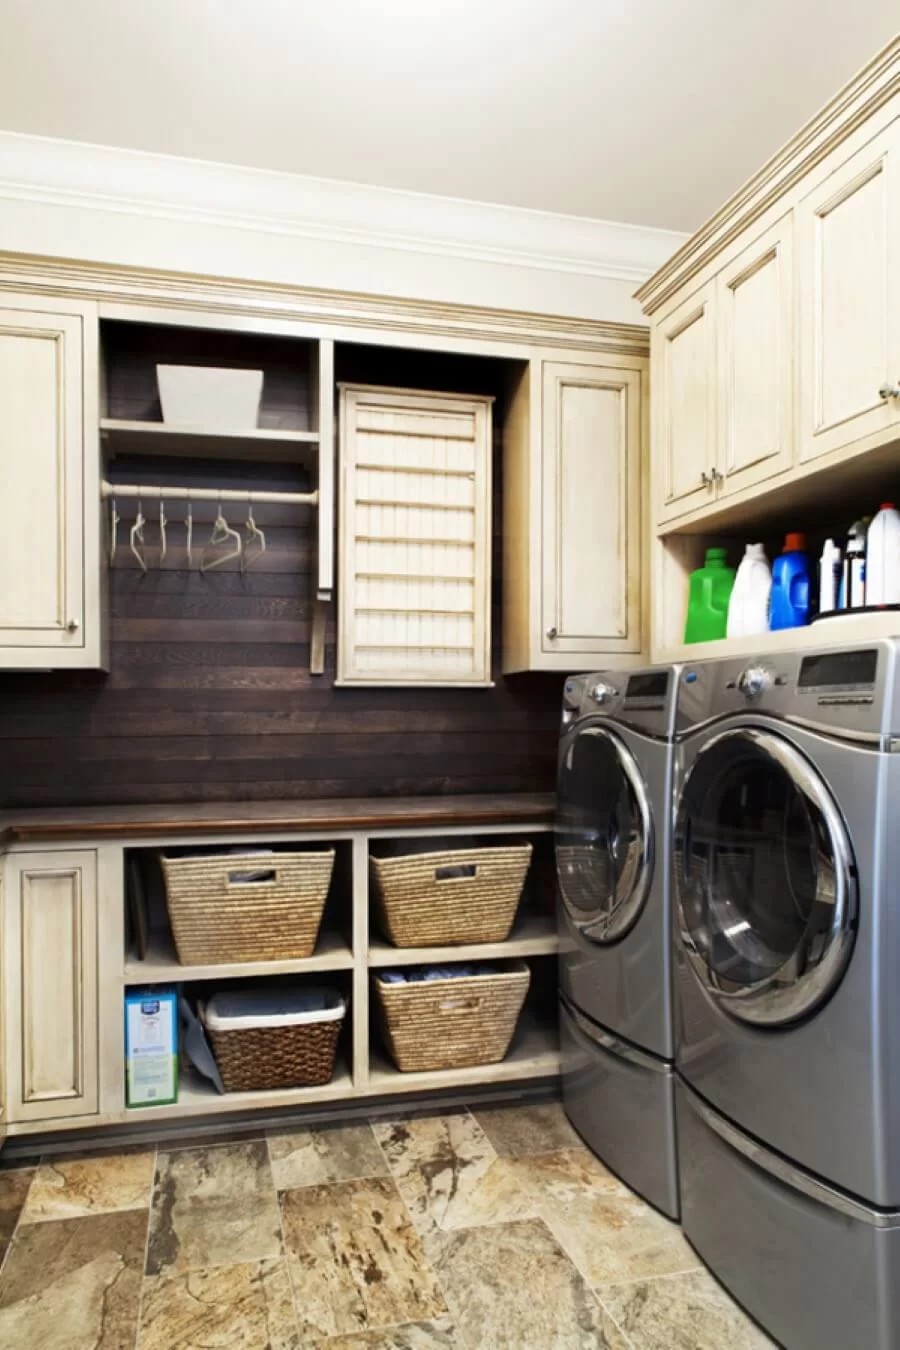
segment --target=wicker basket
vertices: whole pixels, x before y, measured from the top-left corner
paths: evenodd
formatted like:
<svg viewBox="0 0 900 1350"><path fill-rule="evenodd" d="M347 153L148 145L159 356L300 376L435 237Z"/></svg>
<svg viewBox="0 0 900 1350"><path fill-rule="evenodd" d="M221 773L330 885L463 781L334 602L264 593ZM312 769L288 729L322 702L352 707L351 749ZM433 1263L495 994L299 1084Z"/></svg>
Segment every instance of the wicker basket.
<svg viewBox="0 0 900 1350"><path fill-rule="evenodd" d="M530 971L523 961L508 961L500 971L489 971L483 975L408 983L389 983L375 975L373 979L378 1003L382 1033L394 1063L403 1072L457 1068L498 1062L506 1056L530 982Z"/></svg>
<svg viewBox="0 0 900 1350"><path fill-rule="evenodd" d="M531 858L531 844L513 846L450 850L386 858L370 857L371 879L381 924L389 940L399 947L441 946L505 941L511 931Z"/></svg>
<svg viewBox="0 0 900 1350"><path fill-rule="evenodd" d="M327 1013L327 1020L317 1020L285 1025L265 1025L225 1030L210 1024L206 1010L201 1008L201 1014L226 1092L270 1090L322 1085L330 1082L333 1075L337 1045L347 1007L338 997L335 1009Z"/></svg>
<svg viewBox="0 0 900 1350"><path fill-rule="evenodd" d="M328 851L182 857L161 857L170 922L180 963L196 965L303 958L313 954L336 855L333 849Z"/></svg>

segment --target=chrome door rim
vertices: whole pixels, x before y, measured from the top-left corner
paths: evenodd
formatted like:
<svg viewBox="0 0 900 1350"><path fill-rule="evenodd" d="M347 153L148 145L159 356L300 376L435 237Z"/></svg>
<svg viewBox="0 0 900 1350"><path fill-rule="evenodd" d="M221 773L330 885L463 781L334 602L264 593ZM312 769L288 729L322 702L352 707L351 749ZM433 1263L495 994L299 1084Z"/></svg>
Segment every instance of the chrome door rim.
<svg viewBox="0 0 900 1350"><path fill-rule="evenodd" d="M684 895L674 866L671 873L676 897L679 939L698 982L705 993L737 1019L760 1025L781 1025L794 1022L820 1006L839 984L852 952L858 906L858 892L852 848L845 823L827 785L807 759L788 740L779 735L754 726L741 726L721 732L703 745L680 786L673 845L677 851L684 831L680 824L689 785L706 752L728 740L749 742L779 765L799 792L815 806L822 816L832 854L835 885L832 918L825 950L805 974L784 985L778 981L787 966L796 962L798 947L779 968L760 980L733 991L722 989L691 935L684 910Z"/></svg>
<svg viewBox="0 0 900 1350"><path fill-rule="evenodd" d="M636 880L627 899L618 902L611 911L586 919L579 916L585 914L573 905L567 896L558 861L558 838L555 844L559 890L567 915L581 935L599 944L610 944L623 938L633 928L645 906L651 888L655 859L654 823L647 790L633 754L624 741L605 725L592 723L574 728L561 748L561 759L570 752L579 736L594 735L610 744L633 792L640 822L641 848Z"/></svg>

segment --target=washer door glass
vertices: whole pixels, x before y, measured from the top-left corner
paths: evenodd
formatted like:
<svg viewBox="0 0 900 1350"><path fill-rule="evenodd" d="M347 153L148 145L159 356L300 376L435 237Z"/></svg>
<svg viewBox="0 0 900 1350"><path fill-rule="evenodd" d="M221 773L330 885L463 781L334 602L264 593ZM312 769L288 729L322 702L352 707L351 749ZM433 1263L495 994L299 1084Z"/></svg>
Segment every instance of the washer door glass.
<svg viewBox="0 0 900 1350"><path fill-rule="evenodd" d="M559 766L555 851L561 899L572 922L583 935L598 943L610 943L624 936L637 920L651 887L654 855L653 823L643 778L627 745L604 726L592 724L578 728L562 745Z"/></svg>
<svg viewBox="0 0 900 1350"><path fill-rule="evenodd" d="M681 940L692 966L707 992L734 1016L750 1022L774 1025L791 1022L811 1012L834 990L842 975L851 950L857 910L856 872L845 825L831 794L808 760L785 739L761 729L748 727L722 733L699 753L684 782L676 821L673 871Z"/></svg>

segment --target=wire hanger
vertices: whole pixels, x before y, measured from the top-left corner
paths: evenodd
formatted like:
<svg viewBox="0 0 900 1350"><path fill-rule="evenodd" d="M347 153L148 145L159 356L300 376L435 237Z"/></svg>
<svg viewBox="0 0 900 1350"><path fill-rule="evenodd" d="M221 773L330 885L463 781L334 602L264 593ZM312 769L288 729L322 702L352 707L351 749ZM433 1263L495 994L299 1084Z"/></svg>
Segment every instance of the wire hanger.
<svg viewBox="0 0 900 1350"><path fill-rule="evenodd" d="M167 553L167 535L166 531L167 523L167 519L162 491L160 488L159 509L159 521L160 543L159 563L162 564L166 557Z"/></svg>
<svg viewBox="0 0 900 1350"><path fill-rule="evenodd" d="M200 569L202 573L215 569L236 558L242 558L243 548L240 533L229 526L224 516L220 498L217 516L208 542L203 551ZM210 556L212 551L228 543L230 540L233 546L230 550L217 556Z"/></svg>
<svg viewBox="0 0 900 1350"><path fill-rule="evenodd" d="M109 563L111 567L115 564L118 542L118 528L121 518L118 514L116 496L111 497L110 524Z"/></svg>
<svg viewBox="0 0 900 1350"><path fill-rule="evenodd" d="M253 512L253 494L248 492L248 513L245 525L247 537L241 562L241 572L245 572L250 563L260 557L266 550L266 539L264 531L257 526Z"/></svg>
<svg viewBox="0 0 900 1350"><path fill-rule="evenodd" d="M143 573L147 573L148 569L144 554L145 546L144 528L147 522L142 509L142 500L138 498L137 516L130 532L130 549L137 560Z"/></svg>
<svg viewBox="0 0 900 1350"><path fill-rule="evenodd" d="M187 509L185 521L187 566L188 571L192 571L193 548L192 550L193 534L193 507L192 502L191 489L186 489L187 501Z"/></svg>

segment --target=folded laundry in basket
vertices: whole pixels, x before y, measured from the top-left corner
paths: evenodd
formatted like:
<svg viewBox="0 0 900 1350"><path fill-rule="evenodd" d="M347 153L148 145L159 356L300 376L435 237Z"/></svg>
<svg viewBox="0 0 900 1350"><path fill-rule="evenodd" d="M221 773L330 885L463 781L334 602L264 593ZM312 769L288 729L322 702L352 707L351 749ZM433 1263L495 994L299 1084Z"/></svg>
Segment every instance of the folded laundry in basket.
<svg viewBox="0 0 900 1350"><path fill-rule="evenodd" d="M400 970L384 970L379 973L379 978L386 983L424 982L441 979L464 978L500 973L497 967L486 963L475 965L459 965Z"/></svg>

